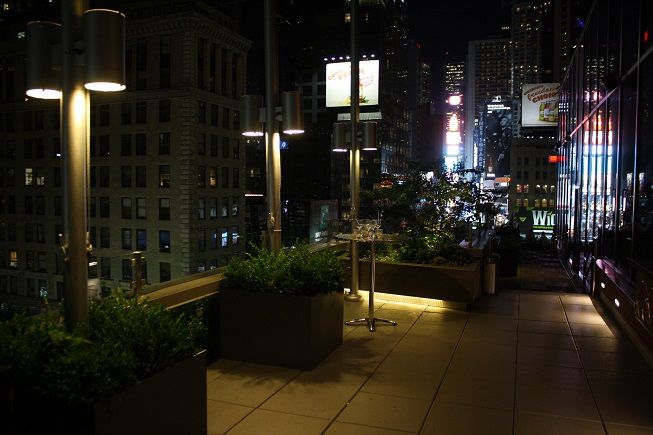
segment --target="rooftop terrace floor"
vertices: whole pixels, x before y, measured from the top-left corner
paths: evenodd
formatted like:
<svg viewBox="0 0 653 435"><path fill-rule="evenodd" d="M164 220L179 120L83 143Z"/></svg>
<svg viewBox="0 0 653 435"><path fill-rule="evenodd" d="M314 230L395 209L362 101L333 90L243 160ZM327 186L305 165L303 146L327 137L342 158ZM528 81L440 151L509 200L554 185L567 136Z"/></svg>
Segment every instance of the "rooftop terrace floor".
<svg viewBox="0 0 653 435"><path fill-rule="evenodd" d="M312 371L300 371L220 359L207 369L208 425L210 434L399 434L412 433L435 434L574 434L653 434L653 372L628 339L602 312L601 307L587 295L523 290L481 296L471 311L448 310L431 306L378 301L376 315L398 321L398 326L378 326L376 332L370 332L364 327L345 327L343 345ZM345 302L345 319L365 317L367 308L365 302Z"/></svg>

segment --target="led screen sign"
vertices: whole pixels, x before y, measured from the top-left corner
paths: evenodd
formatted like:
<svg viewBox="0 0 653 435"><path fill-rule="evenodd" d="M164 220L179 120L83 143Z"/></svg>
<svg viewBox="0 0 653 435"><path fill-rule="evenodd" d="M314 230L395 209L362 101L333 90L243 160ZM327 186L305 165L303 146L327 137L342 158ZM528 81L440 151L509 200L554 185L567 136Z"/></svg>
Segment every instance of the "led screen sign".
<svg viewBox="0 0 653 435"><path fill-rule="evenodd" d="M558 120L558 108L560 83L541 83L539 84L524 84L522 88L522 102L521 125L525 127L536 127L557 126Z"/></svg>
<svg viewBox="0 0 653 435"><path fill-rule="evenodd" d="M339 62L326 64L326 107L343 107L351 105L350 95L351 91L351 62ZM378 105L379 81L379 60L367 60L359 62L359 100L361 106Z"/></svg>

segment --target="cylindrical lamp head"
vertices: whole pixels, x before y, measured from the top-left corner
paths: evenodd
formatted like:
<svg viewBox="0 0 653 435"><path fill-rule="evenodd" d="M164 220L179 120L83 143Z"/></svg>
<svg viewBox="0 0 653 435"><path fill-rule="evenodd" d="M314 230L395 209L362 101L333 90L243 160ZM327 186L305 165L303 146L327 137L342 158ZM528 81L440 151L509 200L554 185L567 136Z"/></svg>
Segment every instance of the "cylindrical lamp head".
<svg viewBox="0 0 653 435"><path fill-rule="evenodd" d="M366 151L372 151L377 150L377 137L376 133L377 127L377 122L373 121L368 121L362 122L360 124L362 128L362 138L363 142L362 145L362 149Z"/></svg>
<svg viewBox="0 0 653 435"><path fill-rule="evenodd" d="M56 23L39 21L28 23L26 31L27 49L27 56L26 93L29 97L43 99L59 99L61 95L60 66L57 61L61 59L57 56L59 52L52 47L61 41L61 26Z"/></svg>
<svg viewBox="0 0 653 435"><path fill-rule="evenodd" d="M287 91L282 93L282 114L283 132L287 134L297 134L304 133L302 108L301 101L301 94L297 91Z"/></svg>
<svg viewBox="0 0 653 435"><path fill-rule="evenodd" d="M348 123L344 122L338 122L333 124L332 143L332 152L347 152L348 150L347 144L348 128Z"/></svg>
<svg viewBox="0 0 653 435"><path fill-rule="evenodd" d="M110 91L120 91L125 89L125 16L120 12L104 9L92 9L85 12L83 18L85 45L85 87L90 90L109 92Z"/></svg>
<svg viewBox="0 0 653 435"><path fill-rule="evenodd" d="M242 135L247 136L264 136L263 127L259 115L262 104L262 97L259 95L243 95L243 128Z"/></svg>

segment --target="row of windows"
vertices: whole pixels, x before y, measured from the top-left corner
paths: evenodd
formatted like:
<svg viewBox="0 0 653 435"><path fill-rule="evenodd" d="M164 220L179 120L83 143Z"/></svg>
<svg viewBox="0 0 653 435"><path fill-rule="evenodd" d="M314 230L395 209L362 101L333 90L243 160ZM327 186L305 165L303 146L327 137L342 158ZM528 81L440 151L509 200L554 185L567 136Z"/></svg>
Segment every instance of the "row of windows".
<svg viewBox="0 0 653 435"><path fill-rule="evenodd" d="M548 162L548 157L534 157L534 162L536 166L547 165L551 165L553 164ZM516 160L516 164L519 166L523 166L521 165L528 166L530 163L530 158L528 157L517 157Z"/></svg>
<svg viewBox="0 0 653 435"><path fill-rule="evenodd" d="M197 100L198 119L197 119L200 124L205 124L209 121L211 126L220 126L219 119L220 121L220 110L221 112L221 126L226 129L240 130L240 113L238 110L220 106L213 104L208 105L205 101Z"/></svg>
<svg viewBox="0 0 653 435"><path fill-rule="evenodd" d="M551 208L555 207L555 199L550 199L545 198L541 199L534 199L533 204L534 208ZM519 207L523 206L528 208L529 204L529 198L517 198L515 202L516 206Z"/></svg>
<svg viewBox="0 0 653 435"><path fill-rule="evenodd" d="M555 185L541 185L537 184L539 185L535 185L535 194L546 193L555 193ZM530 184L516 184L516 193L529 193L530 188Z"/></svg>
<svg viewBox="0 0 653 435"><path fill-rule="evenodd" d="M47 280L43 279L27 278L25 280L25 288L27 296L43 298L48 296L48 291ZM18 294L18 276L8 276L0 274L0 294Z"/></svg>
<svg viewBox="0 0 653 435"><path fill-rule="evenodd" d="M536 171L534 172L535 180L543 179L541 180L547 180L550 175L554 174L547 171ZM528 170L523 171L519 170L516 173L515 179L518 180L529 180L530 175Z"/></svg>

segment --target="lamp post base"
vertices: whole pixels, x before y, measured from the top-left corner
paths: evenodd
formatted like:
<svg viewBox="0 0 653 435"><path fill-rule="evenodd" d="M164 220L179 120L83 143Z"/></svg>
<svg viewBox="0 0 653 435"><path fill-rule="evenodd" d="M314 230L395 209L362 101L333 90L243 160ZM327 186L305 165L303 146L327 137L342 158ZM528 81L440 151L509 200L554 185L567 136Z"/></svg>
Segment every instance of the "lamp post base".
<svg viewBox="0 0 653 435"><path fill-rule="evenodd" d="M359 293L352 293L350 292L344 296L345 301L352 302L358 302L362 300L363 299L361 294Z"/></svg>
<svg viewBox="0 0 653 435"><path fill-rule="evenodd" d="M371 332L375 331L376 327L376 322L380 322L385 324L389 324L393 326L397 326L397 322L391 320L379 318L371 317L373 318L364 318L351 320L345 322L345 325L350 326L367 325Z"/></svg>

